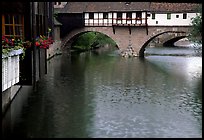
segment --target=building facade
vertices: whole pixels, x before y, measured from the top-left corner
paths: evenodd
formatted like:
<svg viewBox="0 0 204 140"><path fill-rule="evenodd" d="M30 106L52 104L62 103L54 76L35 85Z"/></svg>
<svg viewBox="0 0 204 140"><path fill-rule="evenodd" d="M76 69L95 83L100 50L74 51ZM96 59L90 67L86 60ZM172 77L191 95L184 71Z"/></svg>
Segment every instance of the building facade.
<svg viewBox="0 0 204 140"><path fill-rule="evenodd" d="M76 28L80 28L86 26L90 26L88 27L95 26L93 27L100 26L146 26L144 27L153 26L191 26L191 18L195 17L198 11L197 10L199 4L191 3L170 3L148 2L67 2L64 8L57 8L55 9L58 14L57 18L62 24L61 30L62 30L61 36L62 38L70 31Z"/></svg>
<svg viewBox="0 0 204 140"><path fill-rule="evenodd" d="M147 22L149 26L191 26L191 22L193 17L197 17L196 16L198 13L198 4L192 3L158 3L152 2L150 5L150 12L151 12Z"/></svg>
<svg viewBox="0 0 204 140"><path fill-rule="evenodd" d="M4 112L7 107L13 99L16 94L20 88L24 85L30 85L34 87L36 86L36 82L43 76L47 73L46 56L46 49L42 49L35 46L35 40L38 36L43 35L47 35L48 31L47 32L48 28L53 29L53 2L1 2L2 9L2 36L8 37L12 36L15 38L19 38L23 40L28 40L32 42L32 45L26 49L24 59L19 60L20 65L19 76L20 74L19 82L13 85L6 90L2 92L2 112ZM52 33L49 35L52 36Z"/></svg>

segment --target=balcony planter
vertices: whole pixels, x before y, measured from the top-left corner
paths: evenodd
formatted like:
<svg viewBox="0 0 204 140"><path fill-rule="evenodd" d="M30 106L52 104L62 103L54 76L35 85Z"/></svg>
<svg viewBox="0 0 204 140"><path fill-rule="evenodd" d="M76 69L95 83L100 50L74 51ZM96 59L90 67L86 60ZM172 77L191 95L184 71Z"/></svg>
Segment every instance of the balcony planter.
<svg viewBox="0 0 204 140"><path fill-rule="evenodd" d="M10 51L7 55L3 55L2 53L2 92L19 82L19 55L23 53L23 49L17 49L19 50L14 50Z"/></svg>

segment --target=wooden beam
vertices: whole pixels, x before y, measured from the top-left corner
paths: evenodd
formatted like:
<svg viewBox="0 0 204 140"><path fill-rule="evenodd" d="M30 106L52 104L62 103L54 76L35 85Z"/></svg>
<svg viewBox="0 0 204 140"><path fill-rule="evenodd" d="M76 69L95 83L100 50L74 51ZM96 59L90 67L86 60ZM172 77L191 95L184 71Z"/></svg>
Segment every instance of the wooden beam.
<svg viewBox="0 0 204 140"><path fill-rule="evenodd" d="M129 24L128 23L129 33L130 35L131 33L131 28Z"/></svg>
<svg viewBox="0 0 204 140"><path fill-rule="evenodd" d="M113 32L115 35L115 26L113 24L112 29L113 27Z"/></svg>

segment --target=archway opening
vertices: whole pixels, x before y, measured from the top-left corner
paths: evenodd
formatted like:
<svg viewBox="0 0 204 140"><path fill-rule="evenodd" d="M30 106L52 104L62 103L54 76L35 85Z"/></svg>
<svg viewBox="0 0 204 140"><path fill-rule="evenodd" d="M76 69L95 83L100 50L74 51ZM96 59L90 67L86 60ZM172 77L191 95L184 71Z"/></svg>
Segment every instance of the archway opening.
<svg viewBox="0 0 204 140"><path fill-rule="evenodd" d="M164 32L158 33L158 34L153 36L146 41L141 48L139 53L140 57L144 57L144 56L146 53L145 49L146 50L150 48L159 47L174 46L174 43L179 40L186 37L187 36L181 35L178 36L177 33L186 33L182 31L166 31Z"/></svg>
<svg viewBox="0 0 204 140"><path fill-rule="evenodd" d="M118 47L116 43L113 39L106 35L102 33L98 32L89 31L87 32L80 33L76 35L70 39L70 48L71 52L79 52L90 51L90 50L95 52L98 53L111 51L118 50Z"/></svg>

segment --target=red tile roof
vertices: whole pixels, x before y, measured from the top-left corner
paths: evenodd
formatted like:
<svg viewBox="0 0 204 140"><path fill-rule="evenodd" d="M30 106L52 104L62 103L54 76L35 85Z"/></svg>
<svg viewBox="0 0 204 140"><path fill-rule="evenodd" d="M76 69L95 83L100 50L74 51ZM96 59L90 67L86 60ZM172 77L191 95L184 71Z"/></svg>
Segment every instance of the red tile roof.
<svg viewBox="0 0 204 140"><path fill-rule="evenodd" d="M167 12L165 11L174 12L192 12L196 10L197 10L198 5L202 5L201 4L191 3L175 3L157 2L132 2L128 5L126 5L126 2L68 2L66 6L63 8L57 10L61 13L74 13L93 12L102 12L121 11L148 11Z"/></svg>
<svg viewBox="0 0 204 140"><path fill-rule="evenodd" d="M198 6L201 4L191 3L169 3L161 2L163 3L155 2L151 2L150 9L150 11L161 12L193 12L198 10Z"/></svg>
<svg viewBox="0 0 204 140"><path fill-rule="evenodd" d="M145 11L149 10L150 2L132 2L128 5L125 4L125 2L68 2L66 6L64 8L60 10L60 13L74 13L91 12L102 12L119 11Z"/></svg>

